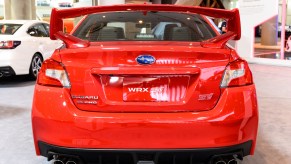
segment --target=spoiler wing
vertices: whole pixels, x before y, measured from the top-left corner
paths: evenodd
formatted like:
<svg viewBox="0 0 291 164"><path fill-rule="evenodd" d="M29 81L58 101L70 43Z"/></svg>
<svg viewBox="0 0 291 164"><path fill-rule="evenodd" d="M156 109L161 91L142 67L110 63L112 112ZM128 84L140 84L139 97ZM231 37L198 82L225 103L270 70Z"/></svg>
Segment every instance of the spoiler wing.
<svg viewBox="0 0 291 164"><path fill-rule="evenodd" d="M85 41L71 35L63 33L63 19L69 18L73 18L90 14L103 12L126 11L154 11L177 12L185 12L201 14L206 16L225 19L227 22L228 32L224 34L202 42L200 43L204 47L220 47L225 45L227 41L231 39L235 40L239 40L241 36L241 29L239 11L238 9L228 10L209 8L189 6L167 5L137 4L132 5L123 5L103 6L85 7L81 8L63 9L60 10L55 8L52 9L51 17L50 22L50 38L53 40L59 39L63 40L66 45L71 48L84 47L89 46L89 41Z"/></svg>

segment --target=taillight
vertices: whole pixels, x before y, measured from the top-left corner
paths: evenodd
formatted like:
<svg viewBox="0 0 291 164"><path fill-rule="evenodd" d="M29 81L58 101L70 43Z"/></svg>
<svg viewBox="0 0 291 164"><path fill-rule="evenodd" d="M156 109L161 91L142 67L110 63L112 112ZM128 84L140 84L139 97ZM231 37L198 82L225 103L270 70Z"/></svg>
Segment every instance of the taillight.
<svg viewBox="0 0 291 164"><path fill-rule="evenodd" d="M43 62L41 69L38 75L37 84L49 86L62 87L69 87L71 86L70 83L67 73L62 63L60 63L52 59L48 59Z"/></svg>
<svg viewBox="0 0 291 164"><path fill-rule="evenodd" d="M0 49L13 49L20 45L21 43L21 41L0 41Z"/></svg>
<svg viewBox="0 0 291 164"><path fill-rule="evenodd" d="M222 88L227 87L231 87L248 85L253 83L252 73L251 72L246 61L239 59L235 61L230 63L226 68L225 70L221 84L221 86Z"/></svg>

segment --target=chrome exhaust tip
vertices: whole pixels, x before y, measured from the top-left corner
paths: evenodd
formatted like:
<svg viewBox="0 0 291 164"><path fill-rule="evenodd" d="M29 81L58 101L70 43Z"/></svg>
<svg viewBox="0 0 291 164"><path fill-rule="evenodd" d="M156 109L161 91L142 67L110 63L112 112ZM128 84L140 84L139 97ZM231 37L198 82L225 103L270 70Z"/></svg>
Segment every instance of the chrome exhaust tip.
<svg viewBox="0 0 291 164"><path fill-rule="evenodd" d="M226 163L229 164L238 164L237 160L234 158L232 159L231 159Z"/></svg>
<svg viewBox="0 0 291 164"><path fill-rule="evenodd" d="M63 160L63 158L61 158L57 155L53 155L53 162L51 163L56 164L65 164Z"/></svg>
<svg viewBox="0 0 291 164"><path fill-rule="evenodd" d="M68 164L77 164L76 161L72 160L69 160L65 163Z"/></svg>
<svg viewBox="0 0 291 164"><path fill-rule="evenodd" d="M61 160L55 160L54 159L53 164L63 164L65 163Z"/></svg>
<svg viewBox="0 0 291 164"><path fill-rule="evenodd" d="M227 162L225 158L221 157L217 157L217 158L214 159L216 160L213 160L212 164L227 164Z"/></svg>
<svg viewBox="0 0 291 164"><path fill-rule="evenodd" d="M64 154L59 154L52 152L47 153L49 154L48 159L49 161L52 160L52 164L83 164L82 160L77 156L70 155Z"/></svg>
<svg viewBox="0 0 291 164"><path fill-rule="evenodd" d="M228 164L223 160L218 160L220 161L216 161L215 164Z"/></svg>

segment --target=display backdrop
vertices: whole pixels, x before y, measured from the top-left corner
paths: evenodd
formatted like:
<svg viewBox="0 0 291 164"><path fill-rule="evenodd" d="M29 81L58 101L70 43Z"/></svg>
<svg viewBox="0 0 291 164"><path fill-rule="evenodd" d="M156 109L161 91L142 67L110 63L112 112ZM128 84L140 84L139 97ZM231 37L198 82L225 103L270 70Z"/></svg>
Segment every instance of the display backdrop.
<svg viewBox="0 0 291 164"><path fill-rule="evenodd" d="M241 56L246 59L253 59L254 49L254 27L258 25L277 15L278 15L278 0L239 0L238 8L240 9L241 23L242 32L242 36L240 40L236 42L236 49L237 51L240 55Z"/></svg>

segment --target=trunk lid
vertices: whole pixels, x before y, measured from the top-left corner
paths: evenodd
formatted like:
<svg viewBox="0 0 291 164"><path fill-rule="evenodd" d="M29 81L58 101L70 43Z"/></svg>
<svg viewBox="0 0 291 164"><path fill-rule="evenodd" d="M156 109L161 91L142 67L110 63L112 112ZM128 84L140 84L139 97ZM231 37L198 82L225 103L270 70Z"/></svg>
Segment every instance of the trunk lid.
<svg viewBox="0 0 291 164"><path fill-rule="evenodd" d="M88 48L72 49L61 49L60 51L62 62L65 66L71 83L71 96L75 105L81 110L101 112L176 112L209 110L213 108L219 99L221 93L220 88L220 84L224 70L229 61L230 50L226 49L220 49L202 48L199 43L192 43L186 42L182 43L172 42L128 42L114 42L92 43ZM144 59L153 63L151 64L144 63ZM154 57L154 62L151 57Z"/></svg>

